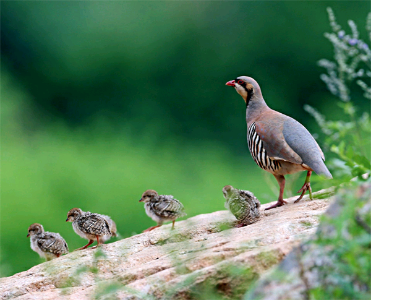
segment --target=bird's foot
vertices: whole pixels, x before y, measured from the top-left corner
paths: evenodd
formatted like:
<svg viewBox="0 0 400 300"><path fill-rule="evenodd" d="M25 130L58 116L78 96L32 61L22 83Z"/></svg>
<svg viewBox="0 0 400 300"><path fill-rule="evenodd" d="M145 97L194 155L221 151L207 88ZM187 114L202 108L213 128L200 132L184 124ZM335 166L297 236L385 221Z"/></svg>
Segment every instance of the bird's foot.
<svg viewBox="0 0 400 300"><path fill-rule="evenodd" d="M234 226L237 228L243 227L246 225L242 223L238 223Z"/></svg>
<svg viewBox="0 0 400 300"><path fill-rule="evenodd" d="M310 199L312 200L313 199L312 196L312 191L310 182L305 182L301 189L296 193L298 193L302 192L301 193L300 197L296 200L293 202L295 203L299 202L303 197L306 191L308 190L310 195Z"/></svg>
<svg viewBox="0 0 400 300"><path fill-rule="evenodd" d="M155 225L157 226L153 226L143 231L144 232L148 232L153 230L161 226L162 225Z"/></svg>
<svg viewBox="0 0 400 300"><path fill-rule="evenodd" d="M287 204L287 201L286 201L282 199L278 200L276 204L273 205L266 208L265 210L267 210L279 207L285 205L283 204Z"/></svg>

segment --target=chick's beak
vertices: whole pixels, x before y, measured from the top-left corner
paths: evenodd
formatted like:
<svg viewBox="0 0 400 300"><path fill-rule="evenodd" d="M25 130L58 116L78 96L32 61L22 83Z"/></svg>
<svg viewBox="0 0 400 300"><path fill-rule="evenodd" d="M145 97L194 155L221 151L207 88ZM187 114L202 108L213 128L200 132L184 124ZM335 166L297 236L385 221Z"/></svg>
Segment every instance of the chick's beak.
<svg viewBox="0 0 400 300"><path fill-rule="evenodd" d="M232 81L229 81L225 84L228 86L233 86L234 88L235 84L235 80L230 80Z"/></svg>
<svg viewBox="0 0 400 300"><path fill-rule="evenodd" d="M143 198L142 197L139 201L139 202L143 202Z"/></svg>
<svg viewBox="0 0 400 300"><path fill-rule="evenodd" d="M28 232L27 237L30 237L30 234Z"/></svg>
<svg viewBox="0 0 400 300"><path fill-rule="evenodd" d="M67 218L66 221L67 223L69 220L69 218Z"/></svg>

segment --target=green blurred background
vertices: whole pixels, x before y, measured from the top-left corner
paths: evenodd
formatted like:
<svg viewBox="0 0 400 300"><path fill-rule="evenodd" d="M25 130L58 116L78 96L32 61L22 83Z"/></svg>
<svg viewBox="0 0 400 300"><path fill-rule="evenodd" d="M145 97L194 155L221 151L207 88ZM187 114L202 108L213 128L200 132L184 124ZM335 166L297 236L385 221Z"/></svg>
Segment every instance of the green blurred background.
<svg viewBox="0 0 400 300"><path fill-rule="evenodd" d="M325 7L332 6L339 23L344 24L350 19L363 26L370 7L370 1L351 1L179 2L77 2L21 2L1 2L1 275L6 276L29 268L42 261L31 249L26 235L28 226L35 222L43 223L45 230L59 232L67 241L71 250L86 244L65 221L68 210L74 207L109 215L116 221L121 238L132 236L155 223L145 215L143 204L138 202L143 191L150 188L164 194L171 194L184 203L188 217L225 208L221 188L227 184L253 191L263 204L277 199L278 185L272 175L262 171L252 160L246 145L245 105L241 97L224 83L241 75L252 76L258 81L269 106L300 121L318 138L319 129L313 118L304 111L303 104L310 104L332 119L341 119L341 111L319 77L324 70L315 64L321 58L332 59L332 46L322 35L330 29ZM293 196L304 181L305 174L289 175L285 197ZM352 99L357 106L368 111L371 105L362 100L361 93ZM314 191L325 185L314 177ZM329 166L332 156L328 149L324 149Z"/></svg>

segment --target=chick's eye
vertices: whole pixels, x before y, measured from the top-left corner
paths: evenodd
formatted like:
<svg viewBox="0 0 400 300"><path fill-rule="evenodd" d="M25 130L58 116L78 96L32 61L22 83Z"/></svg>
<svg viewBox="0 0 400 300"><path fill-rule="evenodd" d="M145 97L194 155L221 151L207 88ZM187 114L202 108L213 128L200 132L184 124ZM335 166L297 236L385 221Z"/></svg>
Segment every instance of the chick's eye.
<svg viewBox="0 0 400 300"><path fill-rule="evenodd" d="M238 80L237 83L241 85L245 82L242 80Z"/></svg>

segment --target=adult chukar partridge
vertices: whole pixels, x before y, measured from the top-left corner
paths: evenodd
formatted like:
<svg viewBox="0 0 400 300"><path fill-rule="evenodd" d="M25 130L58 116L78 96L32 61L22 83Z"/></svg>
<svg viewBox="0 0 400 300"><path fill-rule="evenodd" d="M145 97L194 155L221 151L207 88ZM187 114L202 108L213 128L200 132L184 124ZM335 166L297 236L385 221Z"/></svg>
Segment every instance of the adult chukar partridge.
<svg viewBox="0 0 400 300"><path fill-rule="evenodd" d="M322 175L328 178L333 178L324 163L325 158L321 149L315 140L306 128L301 124L292 118L269 108L266 103L262 95L260 87L253 78L245 76L241 76L226 83L226 85L234 87L244 100L246 105L247 139L250 152L254 160L258 166L274 175L278 182L280 187L280 191L277 203L265 209L275 208L288 203L283 199L283 195L285 184L285 175L307 170L306 180L302 188L297 192L302 194L295 202L296 203L301 200L305 192L308 190L312 199L312 192L310 182L310 178L313 170L317 175Z"/></svg>
<svg viewBox="0 0 400 300"><path fill-rule="evenodd" d="M60 256L60 255L68 253L69 250L66 242L59 233L56 233L44 231L44 229L42 225L38 223L34 223L28 227L28 233L27 237L30 237L30 242L32 250L38 253L41 257L46 258L47 261Z"/></svg>

